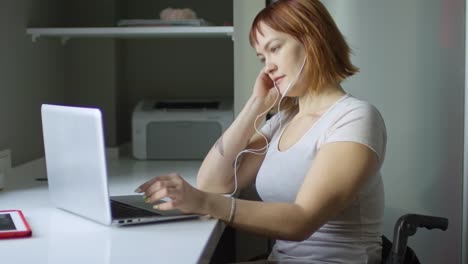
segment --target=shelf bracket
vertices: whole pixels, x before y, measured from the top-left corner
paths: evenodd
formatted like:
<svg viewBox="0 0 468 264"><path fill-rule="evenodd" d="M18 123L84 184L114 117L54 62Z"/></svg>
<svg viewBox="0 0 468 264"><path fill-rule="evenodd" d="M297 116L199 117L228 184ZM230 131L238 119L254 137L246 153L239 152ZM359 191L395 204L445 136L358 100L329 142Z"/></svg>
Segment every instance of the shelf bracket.
<svg viewBox="0 0 468 264"><path fill-rule="evenodd" d="M40 36L40 34L32 34L31 39L33 40L31 41L35 43Z"/></svg>
<svg viewBox="0 0 468 264"><path fill-rule="evenodd" d="M62 37L61 39L61 43L62 45L66 45L68 41L69 39L70 41L70 37Z"/></svg>

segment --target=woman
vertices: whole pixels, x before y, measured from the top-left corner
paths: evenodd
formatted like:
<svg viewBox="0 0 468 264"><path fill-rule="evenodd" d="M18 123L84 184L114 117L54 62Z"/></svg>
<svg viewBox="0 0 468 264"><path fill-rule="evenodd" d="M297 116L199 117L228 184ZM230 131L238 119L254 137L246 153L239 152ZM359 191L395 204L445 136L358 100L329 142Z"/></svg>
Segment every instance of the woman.
<svg viewBox="0 0 468 264"><path fill-rule="evenodd" d="M157 206L162 210L177 208L185 212L207 214L220 219L232 226L277 240L269 257L270 261L285 263L380 263L381 245L381 229L383 213L383 188L380 170L385 156L386 132L382 117L375 107L346 93L339 84L359 70L350 63L350 49L325 7L317 0L279 0L261 11L254 20L250 35L251 43L265 67L259 73L253 88L252 95L239 115L209 152L202 164L197 177L198 189L191 186L176 174L158 176L139 187L151 203L167 196L172 200ZM222 195L234 193L254 183L263 201L248 201ZM264 117L273 106L280 111L265 123L260 134L256 132L257 119Z"/></svg>

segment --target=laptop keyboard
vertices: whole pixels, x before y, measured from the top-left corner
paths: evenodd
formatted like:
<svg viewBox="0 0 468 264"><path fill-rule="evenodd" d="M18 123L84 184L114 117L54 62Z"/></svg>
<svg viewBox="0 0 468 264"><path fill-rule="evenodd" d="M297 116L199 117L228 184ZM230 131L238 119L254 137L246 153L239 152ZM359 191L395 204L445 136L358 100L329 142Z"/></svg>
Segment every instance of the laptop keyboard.
<svg viewBox="0 0 468 264"><path fill-rule="evenodd" d="M113 200L109 200L111 201L111 206L112 216L114 219L129 218L135 218L151 216L159 216L160 214L148 211L135 207L128 205Z"/></svg>

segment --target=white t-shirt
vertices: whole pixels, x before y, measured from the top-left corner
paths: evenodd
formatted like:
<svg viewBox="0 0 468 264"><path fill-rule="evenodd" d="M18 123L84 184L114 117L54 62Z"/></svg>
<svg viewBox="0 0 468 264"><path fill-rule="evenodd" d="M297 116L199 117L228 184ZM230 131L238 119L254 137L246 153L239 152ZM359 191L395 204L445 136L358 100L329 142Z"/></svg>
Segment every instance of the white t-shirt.
<svg viewBox="0 0 468 264"><path fill-rule="evenodd" d="M286 202L293 203L308 171L316 155L322 146L330 142L347 141L355 142L365 145L376 153L380 167L385 159L386 141L386 130L384 122L378 110L369 103L359 100L349 95L345 95L336 102L324 113L320 117L302 137L299 141L285 151L278 151L278 141L290 118L284 118L280 132L280 114L273 116L263 127L261 131L270 141L269 149L257 175L256 182L257 191L264 202ZM380 263L381 255L381 242L384 202L384 191L380 170L368 179L360 191L357 197L350 206L346 208L333 219L329 221L307 239L300 242L277 240L268 260L284 263L345 263L349 264L358 263Z"/></svg>

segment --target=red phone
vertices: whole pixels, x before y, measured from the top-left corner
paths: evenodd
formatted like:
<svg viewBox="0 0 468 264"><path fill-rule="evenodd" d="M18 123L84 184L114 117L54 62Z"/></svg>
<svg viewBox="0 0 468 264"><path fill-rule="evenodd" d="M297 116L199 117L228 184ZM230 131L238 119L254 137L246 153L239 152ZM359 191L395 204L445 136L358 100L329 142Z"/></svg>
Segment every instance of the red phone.
<svg viewBox="0 0 468 264"><path fill-rule="evenodd" d="M0 239L7 238L24 237L28 237L32 235L31 229L24 216L20 210L4 210L0 212Z"/></svg>

